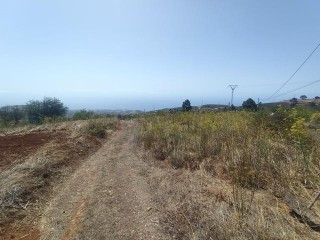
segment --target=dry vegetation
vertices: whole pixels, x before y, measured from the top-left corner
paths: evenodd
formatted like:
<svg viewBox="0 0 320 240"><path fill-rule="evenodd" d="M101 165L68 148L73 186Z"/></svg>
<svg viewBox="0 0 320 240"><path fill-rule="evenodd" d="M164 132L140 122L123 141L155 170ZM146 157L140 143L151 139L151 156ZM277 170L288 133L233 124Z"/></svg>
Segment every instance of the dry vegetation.
<svg viewBox="0 0 320 240"><path fill-rule="evenodd" d="M52 191L52 187L60 181L63 176L67 176L79 166L87 155L97 150L101 145L108 133L120 126L117 120L109 118L86 121L78 121L50 124L45 124L38 126L28 126L7 130L0 135L0 145L1 151L6 151L5 154L0 155L1 159L0 186L0 236L14 239L18 236L23 235L23 230L30 234L30 228L33 227L41 213L41 209L48 200ZM40 233L33 233L34 235L32 239L37 239Z"/></svg>
<svg viewBox="0 0 320 240"><path fill-rule="evenodd" d="M313 200L315 195L320 189L320 168L319 113L311 113L301 110L279 108L275 114L256 112L180 113L149 116L141 119L137 137L138 143L158 160L164 160L160 165L169 164L175 168L166 167L155 176L151 182L156 192L156 201L162 206L160 210L164 213L162 223L165 229L176 239L320 239L320 203L316 202L310 210L308 206Z"/></svg>
<svg viewBox="0 0 320 240"><path fill-rule="evenodd" d="M143 156L151 167L146 171L142 171L152 188L152 206L149 210L160 212L160 224L167 237L178 239L320 239L320 200L309 208L320 188L320 113L307 111L303 108L295 108L285 109L280 107L272 116L267 112L193 112L160 114L140 117L138 126L135 130L137 143L144 149ZM120 127L118 120L105 118L82 121L73 121L10 129L2 132L0 136L0 237L18 239L28 233L29 239L38 239L40 235L34 227L55 186L83 163L88 155L98 149L111 132ZM110 150L122 146L110 146ZM125 177L118 174L119 179ZM18 235L11 235L16 231Z"/></svg>

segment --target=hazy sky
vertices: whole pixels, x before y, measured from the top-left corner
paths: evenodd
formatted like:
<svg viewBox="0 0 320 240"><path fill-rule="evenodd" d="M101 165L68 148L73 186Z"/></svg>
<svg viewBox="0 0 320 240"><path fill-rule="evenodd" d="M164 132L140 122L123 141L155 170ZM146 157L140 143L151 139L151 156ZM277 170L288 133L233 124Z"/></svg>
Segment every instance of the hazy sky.
<svg viewBox="0 0 320 240"><path fill-rule="evenodd" d="M290 76L320 42L320 1L316 0L223 0L86 0L0 0L0 106L11 104L22 104L31 99L41 99L46 96L59 98L70 108L108 108L147 109L180 106L187 97L194 106L203 103L217 103L228 104L231 96L230 84L238 84L239 88L235 89L235 104L239 105L249 97L264 99L273 94ZM306 64L279 94L286 92L320 79L320 49L318 49ZM305 94L310 98L320 94L320 82L309 87L280 97L273 100L287 99Z"/></svg>

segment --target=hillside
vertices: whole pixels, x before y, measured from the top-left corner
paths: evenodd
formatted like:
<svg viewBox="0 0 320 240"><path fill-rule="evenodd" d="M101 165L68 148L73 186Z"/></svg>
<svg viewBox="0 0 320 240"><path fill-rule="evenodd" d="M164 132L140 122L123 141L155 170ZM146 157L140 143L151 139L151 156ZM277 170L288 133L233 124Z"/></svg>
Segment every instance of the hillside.
<svg viewBox="0 0 320 240"><path fill-rule="evenodd" d="M316 200L320 184L319 172L320 116L318 112L307 113L293 108L282 108L272 115L264 112L228 111L215 112L211 111L195 112L163 112L159 114L148 114L132 120L120 120L107 118L14 128L0 135L0 188L0 239L45 239L182 239L320 239L320 201Z"/></svg>

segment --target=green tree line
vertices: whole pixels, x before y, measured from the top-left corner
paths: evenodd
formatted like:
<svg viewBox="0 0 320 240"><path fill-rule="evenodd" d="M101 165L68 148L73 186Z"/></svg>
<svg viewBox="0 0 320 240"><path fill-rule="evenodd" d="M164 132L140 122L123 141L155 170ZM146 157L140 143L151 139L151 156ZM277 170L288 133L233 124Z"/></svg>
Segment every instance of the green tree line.
<svg viewBox="0 0 320 240"><path fill-rule="evenodd" d="M25 105L21 106L7 106L0 108L0 124L3 126L13 126L18 124L19 122L24 121L34 124L39 124L43 122L47 118L52 118L65 117L67 113L68 109L58 98L45 97L42 101L36 100L32 100L28 101Z"/></svg>

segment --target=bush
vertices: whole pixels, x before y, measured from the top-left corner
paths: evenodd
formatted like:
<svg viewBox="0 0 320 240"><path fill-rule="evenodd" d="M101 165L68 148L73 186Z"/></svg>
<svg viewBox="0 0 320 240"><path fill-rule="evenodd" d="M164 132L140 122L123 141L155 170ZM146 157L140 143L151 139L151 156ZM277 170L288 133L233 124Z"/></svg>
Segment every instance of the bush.
<svg viewBox="0 0 320 240"><path fill-rule="evenodd" d="M91 135L101 138L105 138L106 136L106 130L102 123L100 122L94 121L90 121L88 127L88 131Z"/></svg>
<svg viewBox="0 0 320 240"><path fill-rule="evenodd" d="M95 115L96 114L92 111L86 110L87 109L83 109L79 111L74 114L72 118L74 120L85 120L93 118Z"/></svg>
<svg viewBox="0 0 320 240"><path fill-rule="evenodd" d="M100 138L105 138L107 137L107 133L106 130L111 129L115 129L118 125L118 121L112 118L103 118L99 119L89 120L88 125L84 128L84 132L85 132L93 136Z"/></svg>

